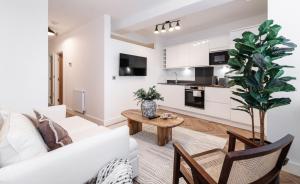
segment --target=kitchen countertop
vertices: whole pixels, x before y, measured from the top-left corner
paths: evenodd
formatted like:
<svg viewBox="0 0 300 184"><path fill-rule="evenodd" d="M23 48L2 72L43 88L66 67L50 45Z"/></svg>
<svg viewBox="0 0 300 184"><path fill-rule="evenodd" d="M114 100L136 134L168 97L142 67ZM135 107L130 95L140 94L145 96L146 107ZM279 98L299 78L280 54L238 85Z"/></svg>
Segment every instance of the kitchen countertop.
<svg viewBox="0 0 300 184"><path fill-rule="evenodd" d="M166 85L175 85L190 86L198 86L209 87L224 88L229 88L229 87L218 85L206 85L194 83L183 82L182 84L181 82L179 83L159 83L157 84Z"/></svg>

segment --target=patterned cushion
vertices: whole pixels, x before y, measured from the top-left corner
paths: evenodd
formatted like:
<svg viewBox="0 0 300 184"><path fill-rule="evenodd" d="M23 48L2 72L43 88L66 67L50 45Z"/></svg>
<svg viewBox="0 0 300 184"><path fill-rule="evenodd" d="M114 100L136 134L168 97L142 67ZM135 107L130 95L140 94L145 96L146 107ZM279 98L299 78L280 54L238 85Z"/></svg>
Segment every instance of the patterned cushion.
<svg viewBox="0 0 300 184"><path fill-rule="evenodd" d="M66 145L72 143L72 140L68 134L66 130L56 123L54 122L50 119L36 111L33 112L36 114L36 115L38 123L37 127L42 136L50 151Z"/></svg>
<svg viewBox="0 0 300 184"><path fill-rule="evenodd" d="M97 176L85 183L86 184L132 184L132 181L133 173L131 165L130 165L128 160L120 159L115 159L107 164L107 165L98 172Z"/></svg>
<svg viewBox="0 0 300 184"><path fill-rule="evenodd" d="M224 152L220 150L221 151L217 151L203 155L194 157L194 158L199 165L214 179L214 181L218 182L221 172L223 164L225 158L225 154ZM184 174L191 184L193 184L194 183L192 177L191 169L190 168L184 160L183 162L182 160L180 169L183 174Z"/></svg>

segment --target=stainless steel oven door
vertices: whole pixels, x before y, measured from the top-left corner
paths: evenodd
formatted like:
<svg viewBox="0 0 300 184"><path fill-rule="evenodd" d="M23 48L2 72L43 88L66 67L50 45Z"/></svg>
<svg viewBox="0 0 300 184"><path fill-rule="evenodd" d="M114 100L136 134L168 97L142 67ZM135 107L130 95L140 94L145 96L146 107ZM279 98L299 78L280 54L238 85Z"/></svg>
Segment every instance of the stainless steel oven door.
<svg viewBox="0 0 300 184"><path fill-rule="evenodd" d="M188 106L204 109L204 90L200 90L186 89L185 92L185 105Z"/></svg>

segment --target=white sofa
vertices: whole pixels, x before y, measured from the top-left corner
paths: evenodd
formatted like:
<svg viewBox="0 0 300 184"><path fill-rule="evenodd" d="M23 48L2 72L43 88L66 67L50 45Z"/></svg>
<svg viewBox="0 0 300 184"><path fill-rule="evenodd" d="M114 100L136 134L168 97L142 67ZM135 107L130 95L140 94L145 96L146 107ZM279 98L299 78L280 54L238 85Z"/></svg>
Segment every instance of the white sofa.
<svg viewBox="0 0 300 184"><path fill-rule="evenodd" d="M40 110L40 112L52 119L66 129L74 142L71 144L36 157L0 168L0 184L17 184L21 183L32 184L65 184L70 183L75 184L79 184L83 183L95 175L99 169L105 165L106 163L115 158L128 158L133 167L134 177L138 176L138 157L137 150L138 146L135 140L129 137L128 128L127 126L120 127L112 130L106 127L97 125L80 117L76 116L66 118L66 107L63 105L51 107L45 110Z"/></svg>

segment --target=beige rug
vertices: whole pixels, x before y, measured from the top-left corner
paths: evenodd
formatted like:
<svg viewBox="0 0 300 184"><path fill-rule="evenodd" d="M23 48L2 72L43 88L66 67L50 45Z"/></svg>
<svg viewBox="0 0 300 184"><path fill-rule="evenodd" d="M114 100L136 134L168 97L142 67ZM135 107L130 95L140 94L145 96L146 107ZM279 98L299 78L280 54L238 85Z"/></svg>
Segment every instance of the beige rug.
<svg viewBox="0 0 300 184"><path fill-rule="evenodd" d="M173 149L172 142L162 147L156 144L156 127L147 125L143 125L143 131L138 133L132 136L137 140L139 147L139 175L135 180L141 184L171 184L173 175ZM199 153L205 151L215 148L224 148L226 143L226 139L210 135L184 128L178 127L173 129L173 140L178 142L191 154ZM181 184L185 183L182 179L180 182Z"/></svg>

